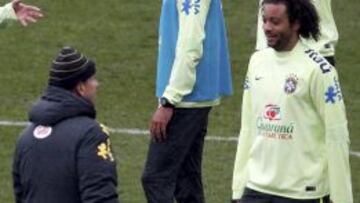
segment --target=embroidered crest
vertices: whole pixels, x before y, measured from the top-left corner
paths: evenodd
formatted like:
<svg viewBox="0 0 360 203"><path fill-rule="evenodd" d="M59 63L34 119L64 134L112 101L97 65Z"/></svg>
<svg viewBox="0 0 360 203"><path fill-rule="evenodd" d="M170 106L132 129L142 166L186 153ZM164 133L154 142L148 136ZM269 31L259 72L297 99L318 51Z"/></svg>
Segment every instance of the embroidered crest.
<svg viewBox="0 0 360 203"><path fill-rule="evenodd" d="M112 162L114 161L114 157L112 153L110 139L109 140L108 138L106 143L104 142L100 143L97 148L97 155L102 158L102 159L111 161Z"/></svg>
<svg viewBox="0 0 360 203"><path fill-rule="evenodd" d="M49 137L52 132L52 128L48 126L44 126L40 125L36 127L33 132L34 137L38 139L43 139Z"/></svg>
<svg viewBox="0 0 360 203"><path fill-rule="evenodd" d="M298 79L296 75L294 74L290 74L287 78L285 82L284 90L286 92L284 93L291 94L296 91L298 82Z"/></svg>

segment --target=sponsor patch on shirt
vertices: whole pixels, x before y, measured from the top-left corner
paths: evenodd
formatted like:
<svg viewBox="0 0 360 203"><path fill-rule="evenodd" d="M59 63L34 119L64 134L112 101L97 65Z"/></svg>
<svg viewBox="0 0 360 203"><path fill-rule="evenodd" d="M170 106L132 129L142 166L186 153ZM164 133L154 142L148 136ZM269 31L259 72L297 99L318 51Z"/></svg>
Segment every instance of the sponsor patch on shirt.
<svg viewBox="0 0 360 203"><path fill-rule="evenodd" d="M293 139L293 135L295 126L295 122L289 122L282 119L281 114L281 107L277 105L271 104L267 104L269 105L266 105L264 110L261 117L260 115L256 121L257 133L260 137L261 136L271 139L274 139L288 141Z"/></svg>
<svg viewBox="0 0 360 203"><path fill-rule="evenodd" d="M48 126L44 126L40 125L36 127L33 132L34 137L38 139L42 139L46 138L51 135L52 131L52 128Z"/></svg>
<svg viewBox="0 0 360 203"><path fill-rule="evenodd" d="M193 14L192 13L196 15L200 13L200 1L202 0L183 0L182 5L182 9L181 11L185 13L187 15Z"/></svg>
<svg viewBox="0 0 360 203"><path fill-rule="evenodd" d="M277 120L281 120L281 116L280 107L276 105L270 104L265 106L265 109L263 117L268 120L270 121Z"/></svg>

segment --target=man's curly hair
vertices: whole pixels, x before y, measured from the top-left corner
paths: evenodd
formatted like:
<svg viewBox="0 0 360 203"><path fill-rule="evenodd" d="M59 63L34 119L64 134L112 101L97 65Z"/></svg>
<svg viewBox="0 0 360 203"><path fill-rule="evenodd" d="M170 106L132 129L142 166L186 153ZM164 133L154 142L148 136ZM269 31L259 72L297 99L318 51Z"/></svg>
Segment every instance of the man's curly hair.
<svg viewBox="0 0 360 203"><path fill-rule="evenodd" d="M320 35L319 21L319 17L316 10L316 9L311 0L263 0L262 5L267 4L283 4L285 5L287 9L287 13L289 20L291 24L297 21L300 25L299 31L299 35L304 38L307 39L311 37L317 41Z"/></svg>

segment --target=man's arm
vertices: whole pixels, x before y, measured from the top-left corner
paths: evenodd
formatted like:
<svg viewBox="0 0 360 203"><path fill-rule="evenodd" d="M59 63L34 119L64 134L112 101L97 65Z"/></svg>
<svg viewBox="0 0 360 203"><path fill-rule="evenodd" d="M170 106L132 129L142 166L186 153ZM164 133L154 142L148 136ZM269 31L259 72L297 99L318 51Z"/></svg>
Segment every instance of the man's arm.
<svg viewBox="0 0 360 203"><path fill-rule="evenodd" d="M234 167L232 185L232 200L240 200L242 196L248 180L248 169L247 165L251 146L252 146L253 140L251 133L252 112L251 79L252 78L250 70L251 66L251 61L250 63L248 71L245 79L244 86L241 115L241 128L238 143Z"/></svg>
<svg viewBox="0 0 360 203"><path fill-rule="evenodd" d="M19 171L21 155L19 147L17 142L16 149L14 155L13 165L12 169L13 187L14 191L15 201L17 203L21 203L22 201L23 191L21 183L20 171Z"/></svg>
<svg viewBox="0 0 360 203"><path fill-rule="evenodd" d="M185 95L191 93L196 80L196 68L203 54L203 42L205 39L205 25L211 0L197 0L193 1L179 0L177 4L179 16L179 30L176 48L176 54L168 86L167 86L163 95L166 98L173 104L180 102ZM191 5L187 5L187 1L191 3Z"/></svg>
<svg viewBox="0 0 360 203"><path fill-rule="evenodd" d="M181 102L184 96L192 92L196 79L196 68L203 54L203 42L205 38L205 25L211 0L197 0L193 1L183 0L177 0L177 8L179 16L179 27L175 58L169 82L162 96L166 98L171 104L175 105L180 102ZM173 110L169 108L160 107L155 111L150 124L150 132L155 141L163 141L166 137L166 127L172 116Z"/></svg>
<svg viewBox="0 0 360 203"><path fill-rule="evenodd" d="M30 22L35 23L39 18L43 17L43 15L41 11L38 7L22 3L21 0L13 0L13 1L0 8L0 25L6 25L7 22L13 20L18 20L23 26L27 26Z"/></svg>
<svg viewBox="0 0 360 203"><path fill-rule="evenodd" d="M321 118L323 120L325 128L325 136L328 165L328 170L330 189L330 198L335 203L353 203L352 189L351 180L349 158L349 135L344 102L337 73L335 68L332 68L328 71L324 71L319 68L315 71L311 86L311 95Z"/></svg>
<svg viewBox="0 0 360 203"><path fill-rule="evenodd" d="M15 11L13 7L13 3L11 2L9 3L8 3L4 6L0 7L0 25L4 26L6 25L8 21L14 20L18 19L17 18Z"/></svg>
<svg viewBox="0 0 360 203"><path fill-rule="evenodd" d="M81 202L86 203L94 202L111 203L118 203L118 195L116 190L117 184L117 175L115 159L112 153L110 139L106 133L106 129L101 129L99 126L95 126L89 130L84 137L79 146L77 156L77 169L79 184L79 188L81 195Z"/></svg>

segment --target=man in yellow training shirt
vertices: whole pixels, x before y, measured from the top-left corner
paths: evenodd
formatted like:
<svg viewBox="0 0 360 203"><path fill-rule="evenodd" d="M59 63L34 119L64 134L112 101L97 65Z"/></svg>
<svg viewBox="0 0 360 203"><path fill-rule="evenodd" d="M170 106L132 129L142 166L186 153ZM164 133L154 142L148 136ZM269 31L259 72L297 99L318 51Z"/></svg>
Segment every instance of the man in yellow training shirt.
<svg viewBox="0 0 360 203"><path fill-rule="evenodd" d="M269 48L263 49L254 53L251 58L244 87L241 128L238 144L233 177L233 195L234 202L248 203L319 203L323 202L344 203L353 203L349 158L349 135L344 102L336 69L319 53L299 39L317 39L320 32L316 10L310 0L263 0L262 7L263 28Z"/></svg>

